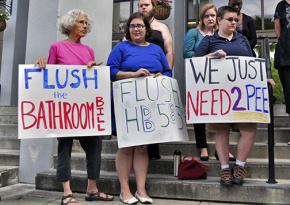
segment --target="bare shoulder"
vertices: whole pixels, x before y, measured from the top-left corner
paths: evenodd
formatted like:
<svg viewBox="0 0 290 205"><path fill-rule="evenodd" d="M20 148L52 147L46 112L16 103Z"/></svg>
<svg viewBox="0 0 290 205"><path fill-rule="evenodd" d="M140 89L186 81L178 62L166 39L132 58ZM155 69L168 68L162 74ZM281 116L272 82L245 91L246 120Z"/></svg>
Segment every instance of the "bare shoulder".
<svg viewBox="0 0 290 205"><path fill-rule="evenodd" d="M166 24L159 21L155 19L151 24L151 27L152 29L160 31L162 33L170 33L168 26Z"/></svg>

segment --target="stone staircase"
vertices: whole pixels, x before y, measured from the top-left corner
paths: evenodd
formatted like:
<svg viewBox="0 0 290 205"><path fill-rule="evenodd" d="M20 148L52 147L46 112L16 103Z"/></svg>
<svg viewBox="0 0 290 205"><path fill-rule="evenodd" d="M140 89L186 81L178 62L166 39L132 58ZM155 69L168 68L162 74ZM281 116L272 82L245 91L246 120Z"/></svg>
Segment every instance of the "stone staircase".
<svg viewBox="0 0 290 205"><path fill-rule="evenodd" d="M206 164L210 167L207 180L179 180L173 176L173 153L175 149L181 150L183 155L196 156L197 152L195 147L193 127L188 128L189 135L193 140L189 142L184 142L160 144L161 159L156 161L150 161L147 188L152 197L183 199L207 201L265 204L290 204L290 147L286 144L290 139L290 119L284 113L283 106L275 105L275 150L276 176L277 184L270 184L266 183L268 178L267 139L267 129L265 125L259 125L256 141L247 164L249 175L243 186L225 187L221 187L219 183L218 172L220 168L218 163L214 157L214 144L213 135L209 133L208 136L210 159ZM115 137L110 140L103 140L101 176L98 182L99 190L118 195L120 189L118 179L115 170L115 154L117 150L117 141ZM72 186L74 191L79 192L85 192L86 188L85 156L78 143L79 142L75 142L73 149L71 166L73 170ZM50 172L40 173L36 176L36 188L46 190L62 190L61 184L56 181L55 174L55 163ZM240 133L232 132L230 139L232 152L234 153ZM135 189L134 176L129 180L133 190ZM56 156L54 156L54 163L56 160Z"/></svg>
<svg viewBox="0 0 290 205"><path fill-rule="evenodd" d="M18 174L19 158L20 142L17 138L18 134L17 127L17 107L0 107L0 141L1 139L0 146L0 188L9 185L14 184L18 182Z"/></svg>

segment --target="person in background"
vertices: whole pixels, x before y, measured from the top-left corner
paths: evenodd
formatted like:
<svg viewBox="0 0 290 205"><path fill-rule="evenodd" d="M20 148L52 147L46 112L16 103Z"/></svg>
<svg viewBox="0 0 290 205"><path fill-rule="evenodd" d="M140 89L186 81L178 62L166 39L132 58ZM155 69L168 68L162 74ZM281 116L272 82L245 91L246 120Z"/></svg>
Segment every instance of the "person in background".
<svg viewBox="0 0 290 205"><path fill-rule="evenodd" d="M229 186L235 184L242 185L247 173L245 166L247 158L253 146L256 133L256 123L234 123L233 125L240 130L241 135L237 147L237 159L231 171L229 164L229 139L231 123L213 123L207 125L209 130L215 133L216 149L220 162L221 167L220 176L220 181L221 185ZM217 15L217 19L219 30L215 32L213 36L205 36L196 51L194 56L212 56L222 58L228 55L239 56L253 56L252 50L246 37L236 31L237 24L239 20L237 12L233 7L227 6L223 6L218 9ZM274 84L272 80L268 82Z"/></svg>
<svg viewBox="0 0 290 205"><path fill-rule="evenodd" d="M290 0L281 0L277 5L275 10L274 19L275 32L278 42L276 46L275 54L274 59L274 65L278 72L281 83L282 84L285 101L286 109L286 113L290 114ZM290 145L290 140L287 144Z"/></svg>
<svg viewBox="0 0 290 205"><path fill-rule="evenodd" d="M254 49L257 43L257 36L256 31L255 20L249 16L241 12L243 1L241 0L229 0L228 5L236 9L238 16L239 21L237 24L237 31L244 35L248 40L250 44L253 54L253 56L256 56Z"/></svg>
<svg viewBox="0 0 290 205"><path fill-rule="evenodd" d="M88 180L87 185L87 192L85 198L86 201L113 201L113 196L100 192L97 187L96 182L100 174L101 155L102 145L102 140L100 136L92 136L88 137L68 137L58 138L57 175L57 180L63 184L63 196L61 200L61 205L78 205L80 204L73 195L70 184L71 178L71 168L70 163L73 140L78 139L86 154ZM57 42L52 43L50 49L47 63L50 64L77 65L87 65L89 68L96 65L94 52L93 49L88 46L81 43L81 39L91 30L91 20L85 12L81 10L74 9L62 16L60 20L59 27L61 33L67 36L67 39ZM36 62L42 68L46 68L46 61L43 57L39 57Z"/></svg>
<svg viewBox="0 0 290 205"><path fill-rule="evenodd" d="M215 30L217 29L216 18L217 11L216 7L212 4L206 4L202 7L199 18L199 23L197 27L192 29L188 30L184 39L183 54L184 58L191 58L193 57L195 52L201 41L206 35L213 35ZM204 161L208 161L209 160L207 140L206 139L206 133L205 124L194 124L194 129L196 141L196 146L200 151L199 156L200 154L200 160Z"/></svg>
<svg viewBox="0 0 290 205"><path fill-rule="evenodd" d="M217 11L216 7L212 4L206 4L202 7L199 18L199 23L197 27L192 29L188 30L184 39L184 43L183 54L184 58L192 58L202 39L207 35L212 36L217 28L217 24L216 20L217 16ZM206 139L206 133L205 124L194 124L194 129L196 140L196 146L200 151L200 160L204 161L208 161L209 160L207 140ZM230 160L233 161L236 159L230 154Z"/></svg>
<svg viewBox="0 0 290 205"><path fill-rule="evenodd" d="M169 64L171 71L173 68L174 60L173 43L172 36L167 26L163 23L154 18L155 10L155 1L153 0L139 0L138 6L139 12L143 14L148 20L150 24L151 30L151 35L147 40L148 42L153 43L161 47L161 48L165 54ZM153 160L160 159L159 146L158 144L150 144L152 145L148 145L148 153L149 159Z"/></svg>
<svg viewBox="0 0 290 205"><path fill-rule="evenodd" d="M143 14L137 12L131 15L127 21L126 36L127 41L123 41L116 45L110 54L107 63L111 71L111 80L115 81L124 79L150 76L157 77L161 75L165 75L171 77L172 73L165 56L161 48L153 43L149 43L147 40L151 33L150 24ZM147 145L141 145L139 146L135 146L118 149L116 159L116 168L118 175L121 189L120 200L125 204L134 204L139 201L145 204L150 204L154 202L149 196L145 188L148 168L148 162ZM135 196L131 193L129 185L129 177L132 167L133 167L136 179L137 189Z"/></svg>

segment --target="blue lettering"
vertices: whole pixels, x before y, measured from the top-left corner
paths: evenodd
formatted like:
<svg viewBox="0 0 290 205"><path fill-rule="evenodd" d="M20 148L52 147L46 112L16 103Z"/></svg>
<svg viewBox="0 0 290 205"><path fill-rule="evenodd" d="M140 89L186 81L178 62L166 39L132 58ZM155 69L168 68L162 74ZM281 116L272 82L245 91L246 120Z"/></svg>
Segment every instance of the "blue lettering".
<svg viewBox="0 0 290 205"><path fill-rule="evenodd" d="M80 77L77 75L79 71L78 69L73 69L71 72L72 78L73 76L76 80L76 82L72 83L70 83L70 87L73 88L78 88L80 85L80 81L81 83Z"/></svg>
<svg viewBox="0 0 290 205"><path fill-rule="evenodd" d="M65 80L64 84L61 84L59 80L59 69L57 69L56 72L56 83L58 88L61 89L65 88L67 84L68 80L68 70L66 70L65 76Z"/></svg>
<svg viewBox="0 0 290 205"><path fill-rule="evenodd" d="M260 99L262 98L258 96L258 91L262 89L260 87L256 87L256 95L255 106L255 110L259 112L263 112L262 111L261 109L258 109L258 103L257 103L259 99Z"/></svg>
<svg viewBox="0 0 290 205"><path fill-rule="evenodd" d="M248 84L244 87L246 87L247 97L247 109L250 110L250 98L254 97L255 95L255 86L251 85L252 84ZM250 89L252 89L252 91L250 94Z"/></svg>
<svg viewBox="0 0 290 205"><path fill-rule="evenodd" d="M36 69L32 68L26 68L28 69L24 69L24 73L25 83L25 89L29 89L29 82L28 84L29 80L30 80L33 78L27 75L31 72L41 72L41 69L39 68Z"/></svg>
<svg viewBox="0 0 290 205"><path fill-rule="evenodd" d="M43 88L46 89L53 89L56 87L53 85L49 85L48 82L48 69L44 69L43 76Z"/></svg>
<svg viewBox="0 0 290 205"><path fill-rule="evenodd" d="M84 83L84 87L87 88L88 86L88 80L93 80L95 83L95 89L99 88L98 87L98 79L97 81L98 77L97 79L98 76L97 69L94 69L94 76L92 77L87 77L87 71L88 70L84 69L82 71Z"/></svg>

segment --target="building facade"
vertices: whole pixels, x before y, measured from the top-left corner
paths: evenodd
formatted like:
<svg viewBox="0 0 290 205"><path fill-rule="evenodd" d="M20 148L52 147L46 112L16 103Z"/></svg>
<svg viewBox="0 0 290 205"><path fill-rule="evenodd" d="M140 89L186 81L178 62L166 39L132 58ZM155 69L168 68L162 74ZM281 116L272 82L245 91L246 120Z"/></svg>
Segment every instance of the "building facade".
<svg viewBox="0 0 290 205"><path fill-rule="evenodd" d="M2 50L2 56L0 68L1 91L0 96L0 106L17 106L18 86L18 64L33 64L38 56L47 56L50 45L52 42L60 40L65 38L57 31L57 24L58 18L69 10L75 8L81 9L87 12L93 20L92 32L86 38L84 42L94 48L97 61L106 63L108 55L112 48L120 39L124 33L124 25L131 13L137 11L137 6L138 0L61 0L57 1L45 0L13 0L12 5L12 14L7 24L7 28L0 36L0 50ZM169 27L173 35L175 59L174 68L174 76L178 81L182 97L185 93L185 73L183 55L183 38L187 29L197 26L198 16L202 5L208 2L214 3L218 7L227 4L227 0L215 0L211 1L201 0L174 0L170 3L172 8L170 17L164 21ZM35 174L50 169L52 162L52 157L55 152L56 140L50 139L40 139L38 140L22 140L21 144L20 159L20 181L33 183ZM264 0L250 1L244 0L243 12L253 17L256 21L256 25L259 35L265 34L271 36L273 43L275 40L273 26L273 17L275 6L280 0Z"/></svg>

